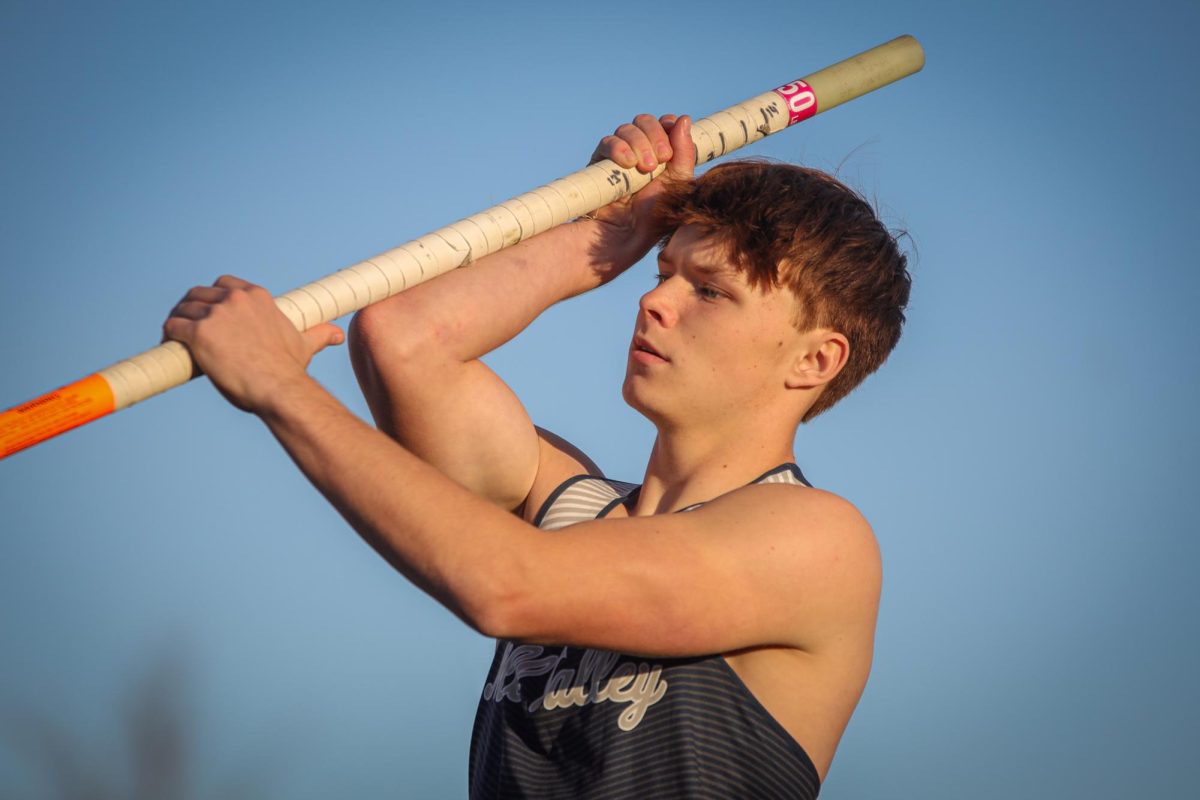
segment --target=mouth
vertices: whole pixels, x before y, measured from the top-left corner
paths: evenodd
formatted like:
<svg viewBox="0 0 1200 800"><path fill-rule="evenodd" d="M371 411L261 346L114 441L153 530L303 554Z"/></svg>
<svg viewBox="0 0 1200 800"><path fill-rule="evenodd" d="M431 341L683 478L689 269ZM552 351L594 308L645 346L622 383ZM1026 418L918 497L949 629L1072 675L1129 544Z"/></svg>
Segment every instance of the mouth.
<svg viewBox="0 0 1200 800"><path fill-rule="evenodd" d="M631 349L631 353L640 361L644 361L652 363L657 362L669 362L670 360L659 352L644 339L640 336L634 338Z"/></svg>

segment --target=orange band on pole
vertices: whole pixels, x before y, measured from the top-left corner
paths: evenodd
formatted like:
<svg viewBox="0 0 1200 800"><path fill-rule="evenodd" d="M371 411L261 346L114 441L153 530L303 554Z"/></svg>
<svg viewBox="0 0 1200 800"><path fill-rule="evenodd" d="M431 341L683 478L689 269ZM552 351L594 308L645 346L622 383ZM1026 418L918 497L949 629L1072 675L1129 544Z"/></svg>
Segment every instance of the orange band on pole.
<svg viewBox="0 0 1200 800"><path fill-rule="evenodd" d="M112 390L106 379L97 373L0 413L0 459L106 415L114 411L114 399Z"/></svg>

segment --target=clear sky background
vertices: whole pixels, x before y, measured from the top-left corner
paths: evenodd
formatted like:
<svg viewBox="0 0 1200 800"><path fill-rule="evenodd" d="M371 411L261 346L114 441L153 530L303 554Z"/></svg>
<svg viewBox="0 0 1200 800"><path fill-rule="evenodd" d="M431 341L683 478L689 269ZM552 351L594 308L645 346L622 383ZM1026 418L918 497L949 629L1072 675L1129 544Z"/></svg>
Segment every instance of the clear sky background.
<svg viewBox="0 0 1200 800"><path fill-rule="evenodd" d="M639 111L708 113L907 32L926 46L926 71L764 142L749 152L834 170L878 203L887 223L912 232L914 289L905 338L881 374L797 436L796 457L812 482L852 499L875 526L886 568L874 673L821 794L823 798L1181 798L1193 784L1200 713L1195 483L1200 465L1197 299L1199 6L1194 3L653 3L649 4L0 3L0 407L11 406L155 344L163 316L187 288L233 271L282 292L579 168L600 136ZM125 787L136 763L130 729L154 731L156 715L178 715L196 797L366 798L463 796L470 725L493 646L395 575L311 489L256 420L230 408L201 380L0 463L0 798L46 797L74 762L85 779ZM541 423L583 446L611 476L640 479L653 430L621 402L618 389L638 295L653 284L648 262L604 290L551 312L491 360ZM343 349L318 356L312 372L356 412L366 414Z"/></svg>

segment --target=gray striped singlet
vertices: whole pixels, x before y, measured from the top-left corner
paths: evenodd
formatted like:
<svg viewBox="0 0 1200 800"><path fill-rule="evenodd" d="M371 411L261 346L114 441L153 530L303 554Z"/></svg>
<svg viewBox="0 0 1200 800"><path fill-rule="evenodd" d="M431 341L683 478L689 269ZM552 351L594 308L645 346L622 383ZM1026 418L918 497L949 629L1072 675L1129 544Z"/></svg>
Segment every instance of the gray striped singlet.
<svg viewBox="0 0 1200 800"><path fill-rule="evenodd" d="M615 798L816 798L819 788L817 771L805 751L761 705L721 655L686 658L651 658L571 646L540 646L500 640L479 702L472 738L469 772L471 798L586 798L596 800ZM556 488L534 521L542 529L557 530L578 522L604 517L617 505L636 499L637 485L579 475ZM809 485L795 464L784 464L754 482Z"/></svg>

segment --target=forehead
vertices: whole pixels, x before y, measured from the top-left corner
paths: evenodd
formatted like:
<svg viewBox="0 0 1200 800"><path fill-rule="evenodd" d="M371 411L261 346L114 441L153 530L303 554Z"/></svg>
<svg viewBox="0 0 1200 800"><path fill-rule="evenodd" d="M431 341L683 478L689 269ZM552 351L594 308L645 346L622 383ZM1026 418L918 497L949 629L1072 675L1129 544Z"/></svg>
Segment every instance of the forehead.
<svg viewBox="0 0 1200 800"><path fill-rule="evenodd" d="M740 272L733 265L728 245L712 234L708 234L696 226L690 224L679 227L660 252L660 258L674 264L685 266L695 271L741 277Z"/></svg>

